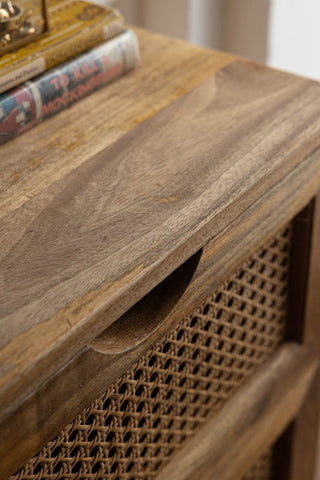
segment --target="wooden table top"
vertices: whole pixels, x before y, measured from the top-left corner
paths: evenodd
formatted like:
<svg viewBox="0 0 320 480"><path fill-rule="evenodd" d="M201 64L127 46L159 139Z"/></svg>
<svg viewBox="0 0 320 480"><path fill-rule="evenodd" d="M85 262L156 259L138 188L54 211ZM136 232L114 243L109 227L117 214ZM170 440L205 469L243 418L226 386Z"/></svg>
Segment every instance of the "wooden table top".
<svg viewBox="0 0 320 480"><path fill-rule="evenodd" d="M284 178L288 178L289 215L293 215L315 194L320 184L320 87L318 83L272 70L228 55L192 46L180 41L137 30L141 46L142 62L136 70L0 148L0 221L1 241L0 264L0 417L5 415L147 292L210 239L218 236L223 244L223 232L241 214L272 190L272 205L277 205L277 187ZM269 207L270 215L276 215L276 207ZM105 312L104 321L98 313Z"/></svg>

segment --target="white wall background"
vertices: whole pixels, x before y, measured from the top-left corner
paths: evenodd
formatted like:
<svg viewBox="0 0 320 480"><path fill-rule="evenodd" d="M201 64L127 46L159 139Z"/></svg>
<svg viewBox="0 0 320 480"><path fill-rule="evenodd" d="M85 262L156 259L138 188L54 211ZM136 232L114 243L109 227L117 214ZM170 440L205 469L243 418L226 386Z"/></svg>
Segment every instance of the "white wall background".
<svg viewBox="0 0 320 480"><path fill-rule="evenodd" d="M277 68L283 69L320 80L320 0L272 0L271 5L269 23L269 49L267 63Z"/></svg>

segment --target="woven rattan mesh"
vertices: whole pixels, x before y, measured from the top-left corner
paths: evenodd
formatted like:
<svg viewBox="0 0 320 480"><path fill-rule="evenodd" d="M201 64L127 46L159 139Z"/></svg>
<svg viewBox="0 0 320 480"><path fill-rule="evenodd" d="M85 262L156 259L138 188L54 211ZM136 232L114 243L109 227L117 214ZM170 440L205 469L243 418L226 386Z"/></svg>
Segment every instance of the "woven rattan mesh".
<svg viewBox="0 0 320 480"><path fill-rule="evenodd" d="M161 342L157 344L129 371L69 424L55 439L50 442L16 474L12 476L11 480L102 479L153 479L159 470L208 417L218 411L233 393L274 351L283 339L286 316L286 297L288 277L291 226L280 231L253 255L197 308L190 316L182 320Z"/></svg>
<svg viewBox="0 0 320 480"><path fill-rule="evenodd" d="M272 449L261 456L250 469L246 475L241 480L274 480L273 464Z"/></svg>

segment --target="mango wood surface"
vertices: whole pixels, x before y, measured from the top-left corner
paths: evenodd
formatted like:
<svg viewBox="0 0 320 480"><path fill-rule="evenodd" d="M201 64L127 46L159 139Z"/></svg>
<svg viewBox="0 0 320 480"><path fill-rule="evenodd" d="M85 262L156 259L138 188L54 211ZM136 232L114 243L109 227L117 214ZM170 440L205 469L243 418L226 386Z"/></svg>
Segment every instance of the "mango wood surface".
<svg viewBox="0 0 320 480"><path fill-rule="evenodd" d="M160 480L190 480L194 479L213 480L233 480L242 478L252 464L274 441L286 426L295 416L302 402L317 367L317 356L306 348L292 343L283 346L267 364L243 387L236 394L217 414L202 427L201 431L188 441L180 451L156 478Z"/></svg>
<svg viewBox="0 0 320 480"><path fill-rule="evenodd" d="M240 60L230 63L233 58L148 34L140 33L145 66L113 85L1 148L2 201L1 238L1 310L0 395L1 415L4 420L26 397L172 271L212 238L217 238L216 255L228 239L224 234L248 209L262 198L269 199L266 215L272 215L278 198L284 199L276 187L287 180L288 214L297 212L314 194L320 183L319 131L320 127L319 87L317 83L271 70ZM177 100L172 100L216 70L216 74ZM127 133L130 128L171 102L168 106ZM244 231L243 244L252 233ZM275 198L268 197L269 192L276 192Z"/></svg>
<svg viewBox="0 0 320 480"><path fill-rule="evenodd" d="M52 357L38 370L29 375L37 363L44 360L51 349L56 347L62 337L69 336L73 328L66 305L81 322L107 299L108 281L99 278L99 268L112 274L110 250L114 244L116 253L122 245L115 246L115 232L105 225L106 218L99 219L99 212L107 203L114 211L109 218L114 225L119 225L118 233L125 238L135 224L118 223L116 211L126 209L124 202L135 202L130 192L123 191L118 206L112 199L112 190L118 191L116 174L130 185L132 180L130 170L138 168L139 158L126 172L126 164L118 167L116 161L111 165L105 159L106 175L101 185L95 187L89 168L83 179L91 192L96 191L97 199L89 195L87 204L96 204L93 210L81 212L78 226L82 223L81 231L67 222L75 215L68 200L78 202L73 187L69 197L54 213L54 225L46 214L53 199L61 188L58 183L73 170L76 178L80 179L77 168L116 140L234 59L231 55L202 49L163 36L136 30L141 44L141 65L133 72L21 136L0 148L0 229L1 241L0 264L0 386L14 390L13 395L0 394L0 412L17 404L29 391L17 385L25 375L30 386L37 377L37 384L42 381L40 371L47 369L48 375L59 366ZM73 294L67 279L94 264L98 267L84 281L78 276L76 282L81 288ZM77 247L70 244L63 233L59 240L56 235L60 228L60 222L64 223ZM129 268L118 286L135 280L135 272ZM88 226L93 236L87 242L81 234L89 233ZM39 215L48 220L39 228ZM107 263L99 267L96 254ZM146 198L146 203L157 206L159 202ZM44 273L50 284L41 286ZM17 274L21 281L13 285L12 280ZM95 232L100 236L99 245L94 242ZM78 302L76 298L84 292L86 296ZM41 308L38 302L40 295L44 302ZM62 295L58 287L64 285ZM79 349L75 344L72 354ZM148 246L152 256L153 246ZM113 293L119 293L116 285ZM143 197L143 186L139 195ZM22 246L22 257L18 252ZM144 268L136 264L137 270ZM38 243L42 244L40 253Z"/></svg>
<svg viewBox="0 0 320 480"><path fill-rule="evenodd" d="M113 353L103 355L95 350L100 341L90 342L93 348L85 347L75 358L38 388L36 392L17 407L11 410L10 415L0 419L0 458L1 472L4 478L14 472L28 459L37 452L44 443L52 438L74 418L75 412L79 412L104 391L112 383L124 373L176 323L191 312L202 300L207 297L246 256L276 230L302 209L310 189L310 178L317 184L318 180L315 169L317 163L312 155L307 160L271 189L211 241L204 246L199 263L187 288L171 311L165 313L163 321L146 340L135 349L116 354L122 350L123 326L121 319L112 324L118 329L119 339L113 334ZM162 318L162 309L167 310L168 301L164 291L164 298L158 298L158 305L153 312L154 318ZM173 282L176 290L180 288L175 275ZM101 336L105 342L109 328ZM101 319L107 323L108 317L106 312ZM183 266L183 273L189 275L190 271ZM172 297L169 284L168 296ZM141 304L138 309L145 310ZM150 316L146 319L150 322Z"/></svg>
<svg viewBox="0 0 320 480"><path fill-rule="evenodd" d="M208 77L234 60L234 56L193 46L180 41L134 28L138 36L141 48L141 63L135 71L82 100L67 110L53 117L22 136L1 147L0 154L0 218L15 210L64 177L70 172L102 150L116 141L127 132L178 98Z"/></svg>

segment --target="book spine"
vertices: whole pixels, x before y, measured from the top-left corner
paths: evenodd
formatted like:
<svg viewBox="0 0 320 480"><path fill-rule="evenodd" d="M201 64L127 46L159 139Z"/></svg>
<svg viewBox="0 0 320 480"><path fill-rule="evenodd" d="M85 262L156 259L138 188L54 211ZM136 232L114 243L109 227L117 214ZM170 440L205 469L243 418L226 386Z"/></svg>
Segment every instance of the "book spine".
<svg viewBox="0 0 320 480"><path fill-rule="evenodd" d="M8 53L13 59L2 66L0 76L0 93L7 91L48 70L103 42L112 38L121 33L124 29L124 19L118 10L110 8L107 9L94 5L91 8L98 11L97 19L85 22L84 12L77 16L84 19L82 28L75 29L67 34L62 31L58 31L51 36L48 40L35 42L31 45L23 49L26 51L25 57L15 62L14 57L18 56ZM104 10L109 12L102 15Z"/></svg>
<svg viewBox="0 0 320 480"><path fill-rule="evenodd" d="M55 68L18 88L0 95L0 144L4 144L13 137L29 129L36 124L66 108L77 101L135 67L139 59L139 50L137 37L132 31L128 30L113 39L79 56L73 60L65 63L58 68Z"/></svg>

